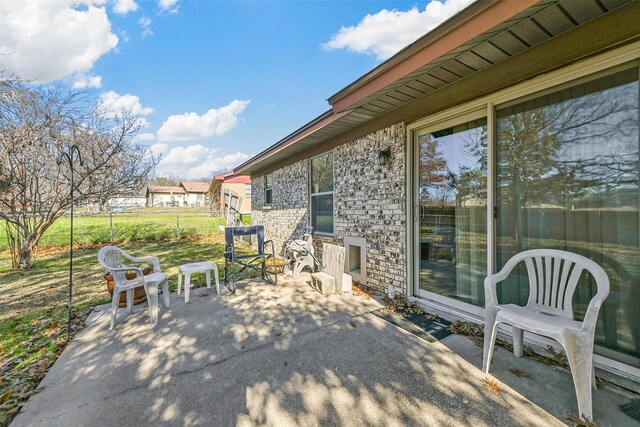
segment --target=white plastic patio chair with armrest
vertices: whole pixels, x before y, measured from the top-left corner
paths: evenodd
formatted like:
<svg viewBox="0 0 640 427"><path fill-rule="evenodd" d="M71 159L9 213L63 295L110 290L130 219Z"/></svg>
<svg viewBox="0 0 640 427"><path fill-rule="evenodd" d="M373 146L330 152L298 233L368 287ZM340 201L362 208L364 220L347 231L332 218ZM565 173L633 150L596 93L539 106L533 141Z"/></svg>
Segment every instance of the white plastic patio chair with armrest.
<svg viewBox="0 0 640 427"><path fill-rule="evenodd" d="M109 271L114 280L114 287L112 300L110 330L114 328L118 306L120 293L126 291L127 309L128 315L132 312L134 293L135 287L144 287L148 302L151 324L156 325L158 320L158 286L162 287L165 309L170 307L169 295L168 276L162 271L157 257L148 257L136 258L131 256L119 248L114 246L107 246L99 250L98 259L101 265ZM127 266L122 263L122 257L134 263L151 263L153 266L153 272L145 276L141 268L137 267ZM126 273L132 271L136 273L135 279L126 279Z"/></svg>
<svg viewBox="0 0 640 427"><path fill-rule="evenodd" d="M291 238L283 243L282 251L285 259L284 266L291 270L291 277L295 279L299 277L302 270L308 267L313 274L319 264L318 260L315 256L315 250L313 244L313 227L305 227L301 238Z"/></svg>
<svg viewBox="0 0 640 427"><path fill-rule="evenodd" d="M513 348L515 357L521 357L523 353L523 330L554 339L561 344L567 355L575 387L580 416L592 419L592 400L591 387L595 388L593 369L593 352L595 328L599 310L609 293L609 279L603 268L593 261L583 256L565 251L545 249L535 249L521 252L512 257L499 272L486 278L484 283L486 303L485 308L485 323L483 371L488 374L499 322L513 326ZM519 306L512 304L498 305L496 285L506 279L515 267L523 260L527 268L530 292L526 306ZM585 269L591 274L597 285L597 293L590 301L582 322L574 320L572 300L580 278Z"/></svg>

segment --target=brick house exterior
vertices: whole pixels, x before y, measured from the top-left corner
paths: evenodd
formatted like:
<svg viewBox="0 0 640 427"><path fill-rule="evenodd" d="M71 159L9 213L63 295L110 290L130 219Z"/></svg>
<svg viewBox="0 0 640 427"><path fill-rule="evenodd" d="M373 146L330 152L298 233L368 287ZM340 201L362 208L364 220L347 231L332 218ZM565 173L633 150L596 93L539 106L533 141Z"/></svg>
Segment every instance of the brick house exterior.
<svg viewBox="0 0 640 427"><path fill-rule="evenodd" d="M337 147L334 153L334 217L335 233L333 237L319 235L315 238L317 254L321 254L322 242L343 244L344 236L365 238L367 242L366 256L367 285L386 292L390 283L404 293L406 289L406 268L405 159L406 130L403 124L398 124ZM310 224L308 208L309 192L309 160L303 160L273 172L273 201L270 209L264 209L264 180L259 177L253 179L254 208L251 220L256 224L264 224L267 235L274 241L279 252L284 242L293 236L298 235ZM377 153L384 148L389 148L393 154L388 164L384 166L377 165Z"/></svg>
<svg viewBox="0 0 640 427"><path fill-rule="evenodd" d="M627 283L640 283L640 254L638 239L639 179L610 183L602 180L603 171L563 175L581 194L573 199L550 179L560 168L544 168L535 179L537 195L556 191L555 195L528 205L511 203L523 188L511 185L508 167L519 161L525 166L541 153L534 150L529 158L517 160L520 153L500 131L519 117L546 109L576 108L571 118L590 117L594 109L626 103L629 129L601 142L591 123L568 127L563 137L549 140L563 147L552 156L561 157L576 147L563 164L576 164L581 155L592 168L604 167L605 157L634 177L638 177L638 97L640 53L640 2L624 1L606 6L597 1L574 2L525 0L517 2L490 0L473 4L330 98L331 109L236 168L233 173L252 175L252 222L263 225L279 252L283 243L314 223L331 219L331 232L316 233L314 240L319 257L323 241L342 245L350 239L365 239L366 285L384 292L402 293L425 308L451 320L484 321L484 277L500 270L513 251L531 244L584 252L597 262L608 264L614 289L620 294L606 302L605 315L599 318L600 335L596 341L595 366L632 382L624 386L640 389L640 320L637 314L640 292ZM313 161L332 153L332 191L314 190ZM436 203L428 163L445 162L437 179L454 192ZM528 135L560 135L564 129L544 128L546 117L536 127L528 125ZM619 110L607 116L607 129L627 129ZM628 160L616 149L599 153L608 146L628 146ZM525 335L528 344L544 348L548 343ZM423 144L435 141L441 146L430 155ZM453 242L442 244L441 234L449 229ZM587 97L602 97L584 108ZM534 166L557 160L550 155ZM474 136L475 148L462 147ZM626 256L611 256L612 247ZM378 161L384 152L390 159ZM542 137L529 139L538 144ZM582 135L571 131L580 127Z"/></svg>

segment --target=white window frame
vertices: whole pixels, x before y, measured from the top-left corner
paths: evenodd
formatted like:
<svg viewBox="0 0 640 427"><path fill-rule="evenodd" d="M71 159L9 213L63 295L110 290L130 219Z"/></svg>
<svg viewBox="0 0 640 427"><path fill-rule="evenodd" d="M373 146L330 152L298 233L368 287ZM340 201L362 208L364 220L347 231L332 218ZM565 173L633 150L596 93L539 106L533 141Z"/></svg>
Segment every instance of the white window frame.
<svg viewBox="0 0 640 427"><path fill-rule="evenodd" d="M311 226L313 223L313 205L312 200L314 196L332 195L332 232L319 231L314 228L313 233L317 235L332 237L335 237L335 150L331 150L310 158L309 161L309 211L310 215L309 220ZM319 157L326 155L327 153L331 153L332 165L332 186L333 190L331 191L317 193L313 193L313 175L312 160Z"/></svg>
<svg viewBox="0 0 640 427"><path fill-rule="evenodd" d="M419 137L429 133L483 118L491 119L487 115L486 109L477 109L474 111L466 112L457 116L442 120L423 127L413 129L410 140L413 152L410 158L413 174L412 179L416 186L419 181L419 164L420 160L419 151ZM427 300L434 301L440 304L447 305L463 310L476 317L484 317L484 309L478 306L468 303L433 292L420 289L419 276L420 278L420 264L414 256L411 257L414 258L413 265L414 270L412 276L417 278L414 288L414 295L422 299ZM413 231L412 236L420 236L419 202L415 193L416 187L412 186L411 192L412 198L416 198L416 211L414 212ZM420 247L420 238L409 240L413 246L414 255L419 255ZM493 232L492 226L487 229L487 239L489 242L489 233ZM488 194L487 203L491 203L492 199ZM488 265L492 260L491 255L488 260ZM487 128L489 133L489 127L487 123Z"/></svg>

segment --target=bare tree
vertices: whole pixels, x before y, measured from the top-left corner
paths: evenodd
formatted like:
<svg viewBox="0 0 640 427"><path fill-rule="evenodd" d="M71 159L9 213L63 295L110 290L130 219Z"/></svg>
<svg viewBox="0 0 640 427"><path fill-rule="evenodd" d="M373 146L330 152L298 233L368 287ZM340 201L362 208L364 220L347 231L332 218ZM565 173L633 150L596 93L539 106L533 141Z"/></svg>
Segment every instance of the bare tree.
<svg viewBox="0 0 640 427"><path fill-rule="evenodd" d="M420 137L420 191L421 203L429 203L429 205L441 207L446 206L450 202L452 191L456 189L453 185L452 174L448 166L447 161L439 147L438 148L439 140L430 134L427 134Z"/></svg>
<svg viewBox="0 0 640 427"><path fill-rule="evenodd" d="M110 111L86 93L69 90L54 86L36 86L23 82L7 79L0 82L0 182L4 187L0 193L0 219L4 220L14 268L29 268L32 264L41 235L70 208L70 185L68 164L57 165L56 160L65 146L76 143L85 163L74 172L74 194L77 203L99 202L114 194L133 192L143 187L148 173L157 163L147 148L136 144L134 138L140 127L139 120L126 110Z"/></svg>
<svg viewBox="0 0 640 427"><path fill-rule="evenodd" d="M174 175L169 175L165 176L159 175L150 178L148 182L150 185L167 186L179 186L181 181L187 181L180 176Z"/></svg>

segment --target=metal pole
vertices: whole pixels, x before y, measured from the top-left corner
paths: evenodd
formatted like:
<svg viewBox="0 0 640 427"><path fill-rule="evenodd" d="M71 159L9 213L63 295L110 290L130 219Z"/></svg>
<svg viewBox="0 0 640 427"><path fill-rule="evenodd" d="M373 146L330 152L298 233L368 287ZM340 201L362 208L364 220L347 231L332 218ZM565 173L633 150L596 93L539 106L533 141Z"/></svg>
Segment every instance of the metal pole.
<svg viewBox="0 0 640 427"><path fill-rule="evenodd" d="M57 160L57 164L60 165L66 157L69 164L70 170L70 200L71 204L70 209L70 247L69 251L70 255L69 268L69 296L68 300L69 304L68 309L68 320L67 341L70 341L71 327L72 295L73 291L73 228L74 206L74 160L78 160L78 162L82 167L83 161L78 148L76 144L66 147Z"/></svg>
<svg viewBox="0 0 640 427"><path fill-rule="evenodd" d="M179 213L177 213L176 216L177 232L177 237L180 238L180 226L179 217Z"/></svg>
<svg viewBox="0 0 640 427"><path fill-rule="evenodd" d="M69 306L68 311L68 332L67 341L70 341L71 325L72 299L73 275L73 235L74 229L73 225L74 215L74 176L73 172L74 170L72 162L73 155L73 151L70 149L70 156L71 154L70 163L70 180L71 184L70 193L71 206L70 213L71 217L70 220L70 251L69 274L69 295L68 302Z"/></svg>
<svg viewBox="0 0 640 427"><path fill-rule="evenodd" d="M113 242L113 231L112 214L114 213L110 212L109 214L110 230L110 242Z"/></svg>

